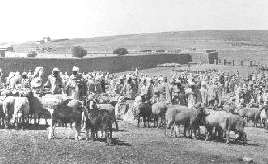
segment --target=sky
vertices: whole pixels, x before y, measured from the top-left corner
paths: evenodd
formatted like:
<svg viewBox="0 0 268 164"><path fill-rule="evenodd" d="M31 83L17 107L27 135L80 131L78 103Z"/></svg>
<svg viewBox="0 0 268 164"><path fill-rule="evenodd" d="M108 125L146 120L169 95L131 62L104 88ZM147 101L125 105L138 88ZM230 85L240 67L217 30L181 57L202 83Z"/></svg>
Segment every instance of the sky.
<svg viewBox="0 0 268 164"><path fill-rule="evenodd" d="M149 33L171 31L206 30L268 30L268 0L0 0L1 7L0 10L0 42L19 42L35 40L40 40L42 37L49 36L53 39L64 38L84 38L102 36L141 33Z"/></svg>

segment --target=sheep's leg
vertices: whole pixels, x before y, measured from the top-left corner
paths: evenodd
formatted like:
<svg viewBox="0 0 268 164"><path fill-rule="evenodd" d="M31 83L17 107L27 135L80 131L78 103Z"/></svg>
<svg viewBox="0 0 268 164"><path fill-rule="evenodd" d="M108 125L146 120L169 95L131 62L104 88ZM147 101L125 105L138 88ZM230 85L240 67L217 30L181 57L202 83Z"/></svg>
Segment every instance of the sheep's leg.
<svg viewBox="0 0 268 164"><path fill-rule="evenodd" d="M138 120L137 127L140 127L140 116L138 116Z"/></svg>
<svg viewBox="0 0 268 164"><path fill-rule="evenodd" d="M173 135L175 126L175 122L171 127L170 136L171 138Z"/></svg>
<svg viewBox="0 0 268 164"><path fill-rule="evenodd" d="M147 119L148 128L150 128L150 123L151 117L149 116L146 117Z"/></svg>
<svg viewBox="0 0 268 164"><path fill-rule="evenodd" d="M157 116L153 115L153 127L156 127L156 117Z"/></svg>
<svg viewBox="0 0 268 164"><path fill-rule="evenodd" d="M86 128L86 139L88 142L89 138L89 130L90 129Z"/></svg>
<svg viewBox="0 0 268 164"><path fill-rule="evenodd" d="M229 142L230 130L227 130L226 133L226 144L229 144Z"/></svg>
<svg viewBox="0 0 268 164"><path fill-rule="evenodd" d="M53 139L55 137L54 133L55 131L56 123L53 117L52 115L51 120L49 120L49 127L50 125L48 135L48 139Z"/></svg>
<svg viewBox="0 0 268 164"><path fill-rule="evenodd" d="M146 117L144 116L142 117L143 121L144 127L146 127Z"/></svg>
<svg viewBox="0 0 268 164"><path fill-rule="evenodd" d="M26 124L25 123L25 116L23 112L22 117L22 121L21 119L22 123L21 121L22 127L22 129L24 129Z"/></svg>
<svg viewBox="0 0 268 164"><path fill-rule="evenodd" d="M6 130L9 126L10 118L9 119L9 114L5 114L4 120L5 124L5 128Z"/></svg>
<svg viewBox="0 0 268 164"><path fill-rule="evenodd" d="M206 128L205 131L205 140L206 142L209 138L209 134L210 128Z"/></svg>
<svg viewBox="0 0 268 164"><path fill-rule="evenodd" d="M179 127L179 125L175 125L174 127L175 131L174 129L175 134L175 138L179 137L178 136L177 134Z"/></svg>
<svg viewBox="0 0 268 164"><path fill-rule="evenodd" d="M76 133L75 136L75 140L81 140L82 139L81 136L81 122L75 122L75 129Z"/></svg>
<svg viewBox="0 0 268 164"><path fill-rule="evenodd" d="M95 135L95 129L93 128L91 128L91 140L94 141L95 141L95 137L96 133Z"/></svg>
<svg viewBox="0 0 268 164"><path fill-rule="evenodd" d="M35 112L34 115L34 125L36 128L39 124L40 118L39 117L39 113Z"/></svg>
<svg viewBox="0 0 268 164"><path fill-rule="evenodd" d="M160 122L159 124L160 119L157 115L156 120L156 127L159 128L160 126Z"/></svg>
<svg viewBox="0 0 268 164"><path fill-rule="evenodd" d="M18 121L19 123L18 119L20 118L16 117L15 116L14 122L16 131L17 129L18 131Z"/></svg>
<svg viewBox="0 0 268 164"><path fill-rule="evenodd" d="M187 124L184 124L184 137L187 137L187 130L189 134L189 128Z"/></svg>
<svg viewBox="0 0 268 164"><path fill-rule="evenodd" d="M114 120L116 127L117 132L119 129L118 123L114 114Z"/></svg>
<svg viewBox="0 0 268 164"><path fill-rule="evenodd" d="M107 145L111 145L112 143L112 128L111 125L108 129L108 130L105 131L106 139Z"/></svg>

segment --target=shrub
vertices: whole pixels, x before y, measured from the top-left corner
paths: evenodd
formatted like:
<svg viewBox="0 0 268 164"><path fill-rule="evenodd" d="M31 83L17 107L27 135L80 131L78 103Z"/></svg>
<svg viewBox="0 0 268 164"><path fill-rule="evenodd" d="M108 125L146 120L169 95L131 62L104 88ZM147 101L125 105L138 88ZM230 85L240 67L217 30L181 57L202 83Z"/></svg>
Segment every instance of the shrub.
<svg viewBox="0 0 268 164"><path fill-rule="evenodd" d="M35 51L30 51L27 55L27 57L36 57L37 56L37 52Z"/></svg>
<svg viewBox="0 0 268 164"><path fill-rule="evenodd" d="M72 56L75 57L81 58L85 56L86 56L87 52L83 47L79 46L74 46L73 48L72 46L71 53L72 51Z"/></svg>
<svg viewBox="0 0 268 164"><path fill-rule="evenodd" d="M120 56L123 55L128 54L128 50L125 48L118 48L114 50L113 53L114 54L116 54Z"/></svg>

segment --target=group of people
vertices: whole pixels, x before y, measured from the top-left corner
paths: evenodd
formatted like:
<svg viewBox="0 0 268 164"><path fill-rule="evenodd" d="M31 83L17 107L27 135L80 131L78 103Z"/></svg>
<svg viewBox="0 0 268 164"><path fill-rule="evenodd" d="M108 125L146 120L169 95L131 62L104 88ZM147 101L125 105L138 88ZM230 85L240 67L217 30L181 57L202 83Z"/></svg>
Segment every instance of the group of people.
<svg viewBox="0 0 268 164"><path fill-rule="evenodd" d="M24 72L20 74L20 72L10 72L8 77L3 78L2 76L3 74L1 69L1 78L1 95L5 95L6 91L14 91L29 90L36 94L44 94L48 93L53 94L67 94L71 97L75 99L82 99L82 96L86 96L86 93L83 93L84 89L81 87L85 86L85 82L82 76L79 72L79 68L74 66L72 70L72 73L69 77L67 73L63 75L59 69L54 67L51 73L48 77L44 77L44 67L36 67L33 73L30 70L28 73Z"/></svg>
<svg viewBox="0 0 268 164"><path fill-rule="evenodd" d="M137 69L135 72L122 75L105 72L97 71L86 73L80 73L78 67L74 66L71 75L67 73L62 73L58 68L54 68L48 77L44 77L44 67L36 67L33 73L31 71L22 73L16 72L10 72L8 77L4 77L1 69L0 72L1 79L0 84L1 94L3 95L5 90L30 90L34 93L39 94L45 93L56 94L66 94L75 99L81 100L92 94L99 94L106 93L112 95L120 95L125 97L126 99L133 100L139 95L143 97L145 101L151 101L152 103L162 101L173 104L179 104L188 106L190 108L197 104L201 104L206 107L222 107L223 105L228 103L236 107L247 106L255 106L266 105L268 101L268 77L265 73L261 71L250 74L246 79L240 76L238 72L233 74L226 73L215 70L197 71L192 71L176 72L169 78L161 75L157 76L151 76L141 73Z"/></svg>
<svg viewBox="0 0 268 164"><path fill-rule="evenodd" d="M268 77L266 73L262 71L257 71L250 74L246 77L240 75L238 71L232 74L215 70L207 70L205 71L186 71L178 73L174 72L173 76L168 78L164 76L151 76L143 74L137 72L125 75L118 76L111 78L109 84L111 89L110 91L123 96L129 99L135 99L135 97L139 95L143 96L145 100L151 101L152 103L162 101L172 104L179 104L187 106L190 108L198 104L205 107L216 108L222 108L225 106L231 106L234 108L247 107L257 107L267 105L268 101Z"/></svg>

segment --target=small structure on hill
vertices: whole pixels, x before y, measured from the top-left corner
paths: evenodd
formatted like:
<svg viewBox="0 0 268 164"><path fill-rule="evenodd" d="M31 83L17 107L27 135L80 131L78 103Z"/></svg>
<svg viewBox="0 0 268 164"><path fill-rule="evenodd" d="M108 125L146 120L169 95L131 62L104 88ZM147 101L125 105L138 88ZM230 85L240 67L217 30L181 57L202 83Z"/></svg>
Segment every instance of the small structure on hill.
<svg viewBox="0 0 268 164"><path fill-rule="evenodd" d="M42 44L47 43L51 41L51 38L49 37L43 37L42 40L36 41L36 44Z"/></svg>

